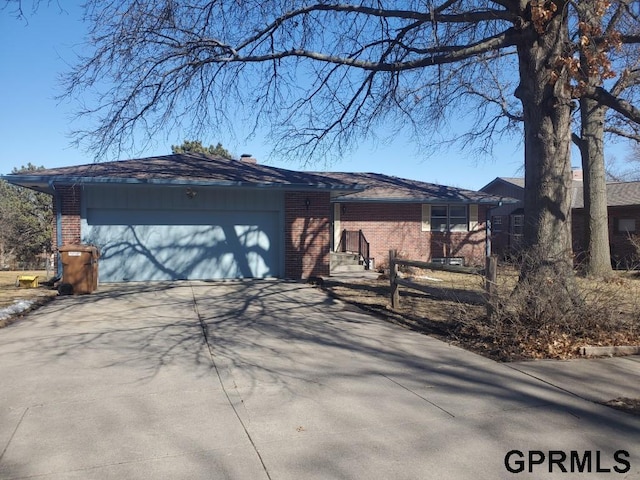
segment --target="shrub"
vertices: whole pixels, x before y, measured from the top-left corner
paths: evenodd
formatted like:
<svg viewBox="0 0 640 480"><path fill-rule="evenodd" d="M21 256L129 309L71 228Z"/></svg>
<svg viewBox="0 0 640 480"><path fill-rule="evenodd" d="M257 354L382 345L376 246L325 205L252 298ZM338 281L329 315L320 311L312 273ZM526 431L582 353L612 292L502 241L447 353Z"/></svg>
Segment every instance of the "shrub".
<svg viewBox="0 0 640 480"><path fill-rule="evenodd" d="M481 318L464 318L458 334L477 337L477 341L488 346L493 356L503 359L534 358L560 358L575 355L579 347L588 345L636 344L640 339L640 324L636 295L630 294L630 290L637 288L640 280L620 277L613 277L609 280L576 279L576 295L560 288L551 278L543 282L520 281L515 288L502 288L491 298L487 299L487 315Z"/></svg>

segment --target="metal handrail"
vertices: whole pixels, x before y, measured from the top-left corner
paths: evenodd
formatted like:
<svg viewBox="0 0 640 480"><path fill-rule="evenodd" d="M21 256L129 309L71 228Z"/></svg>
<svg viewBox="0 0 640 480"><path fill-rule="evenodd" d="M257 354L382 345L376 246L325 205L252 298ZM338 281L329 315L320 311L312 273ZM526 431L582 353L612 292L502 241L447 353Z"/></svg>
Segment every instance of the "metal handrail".
<svg viewBox="0 0 640 480"><path fill-rule="evenodd" d="M341 239L339 244L342 248L342 252L346 252L357 253L362 260L366 269L370 269L370 245L363 233L362 230L356 231L349 231L345 229L342 233Z"/></svg>
<svg viewBox="0 0 640 480"><path fill-rule="evenodd" d="M370 267L370 245L363 234L362 230L359 230L359 254L363 259L365 268L367 271Z"/></svg>

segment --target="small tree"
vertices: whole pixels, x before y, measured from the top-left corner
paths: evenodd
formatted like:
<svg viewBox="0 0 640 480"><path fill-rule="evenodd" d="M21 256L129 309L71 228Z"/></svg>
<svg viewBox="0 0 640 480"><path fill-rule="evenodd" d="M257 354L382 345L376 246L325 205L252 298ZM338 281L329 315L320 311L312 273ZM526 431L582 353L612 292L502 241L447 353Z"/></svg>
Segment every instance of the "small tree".
<svg viewBox="0 0 640 480"><path fill-rule="evenodd" d="M2 246L1 250L7 258L11 257L22 264L35 265L40 254L51 251L51 240L53 215L52 200L49 195L21 187L12 185L5 181L0 181L0 223L2 227L0 231L0 242ZM37 171L45 167L37 167L29 163L26 167L15 169L11 172L15 174Z"/></svg>
<svg viewBox="0 0 640 480"><path fill-rule="evenodd" d="M171 147L172 153L176 154L185 153L201 153L209 155L223 157L223 158L232 159L233 155L229 151L224 148L219 141L215 146L211 145L208 147L203 146L200 140L191 141L186 139L180 146L172 145Z"/></svg>

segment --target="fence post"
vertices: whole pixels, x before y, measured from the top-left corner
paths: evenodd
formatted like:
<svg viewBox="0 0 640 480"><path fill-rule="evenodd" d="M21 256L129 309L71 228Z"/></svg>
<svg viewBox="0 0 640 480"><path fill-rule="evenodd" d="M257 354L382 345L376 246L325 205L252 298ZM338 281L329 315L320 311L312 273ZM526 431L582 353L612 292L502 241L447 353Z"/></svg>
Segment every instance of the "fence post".
<svg viewBox="0 0 640 480"><path fill-rule="evenodd" d="M497 285L497 255L491 255L486 257L485 276L485 289L490 296L495 294Z"/></svg>
<svg viewBox="0 0 640 480"><path fill-rule="evenodd" d="M498 259L497 255L490 255L486 257L485 274L485 289L487 293L487 315L490 317L493 313L493 302L497 289L497 269Z"/></svg>
<svg viewBox="0 0 640 480"><path fill-rule="evenodd" d="M397 265L395 261L397 254L397 250L389 250L389 274L391 294L391 308L395 310L395 309L399 307L399 294L397 281Z"/></svg>

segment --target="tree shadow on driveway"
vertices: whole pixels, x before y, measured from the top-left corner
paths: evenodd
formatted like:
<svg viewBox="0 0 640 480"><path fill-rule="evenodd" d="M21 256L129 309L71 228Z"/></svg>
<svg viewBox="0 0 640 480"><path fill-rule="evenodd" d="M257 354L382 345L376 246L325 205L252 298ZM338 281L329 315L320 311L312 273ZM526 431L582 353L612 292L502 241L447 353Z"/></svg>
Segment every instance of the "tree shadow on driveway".
<svg viewBox="0 0 640 480"><path fill-rule="evenodd" d="M187 282L104 286L96 293L80 297L62 297L0 332L0 369L5 387L0 397L6 407L37 404L45 387L48 402L68 402L101 396L115 398L127 395L139 399L165 391L188 392L223 390L247 433L263 451L266 466L280 465L282 451L297 451L296 464L314 465L340 477L349 477L341 452L350 451L360 463L362 451L377 447L380 462L387 458L413 459L417 468L433 458L455 458L461 445L488 445L498 458L511 448L586 449L608 451L612 448L630 448L629 439L640 436L639 420L580 399L503 365L428 337L382 321L305 284L281 281L241 281L237 282ZM318 457L333 456L323 468ZM176 442L189 442L176 433Z"/></svg>

